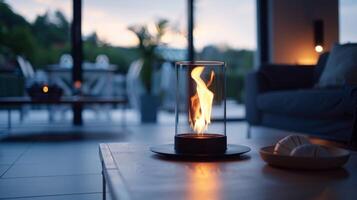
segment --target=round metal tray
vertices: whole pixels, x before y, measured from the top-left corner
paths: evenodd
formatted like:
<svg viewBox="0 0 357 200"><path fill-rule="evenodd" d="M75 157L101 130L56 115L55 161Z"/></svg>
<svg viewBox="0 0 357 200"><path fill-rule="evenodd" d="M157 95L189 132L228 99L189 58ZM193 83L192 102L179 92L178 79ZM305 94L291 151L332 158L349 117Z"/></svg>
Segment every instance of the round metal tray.
<svg viewBox="0 0 357 200"><path fill-rule="evenodd" d="M248 146L229 144L227 145L227 149L224 153L220 154L186 154L178 153L175 151L174 144L163 144L165 145L161 145L155 146L150 148L151 151L160 155L170 158L199 158L206 159L215 158L213 159L225 158L238 157L243 154L248 152L251 150Z"/></svg>

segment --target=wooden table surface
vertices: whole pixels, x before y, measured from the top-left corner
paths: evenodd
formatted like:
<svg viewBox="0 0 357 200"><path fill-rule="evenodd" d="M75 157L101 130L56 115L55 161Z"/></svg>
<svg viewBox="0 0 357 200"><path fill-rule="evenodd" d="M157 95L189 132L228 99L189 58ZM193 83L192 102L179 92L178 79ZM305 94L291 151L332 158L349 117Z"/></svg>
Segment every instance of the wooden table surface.
<svg viewBox="0 0 357 200"><path fill-rule="evenodd" d="M105 181L112 199L186 199L191 200L222 199L286 199L290 200L297 199L357 199L357 152L353 151L347 164L342 169L323 171L308 171L286 170L271 167L265 164L259 155L259 148L276 143L276 138L261 140L249 139L241 141L241 144L252 147L252 151L240 159L236 159L217 161L179 161L163 159L150 151L148 145L124 143L116 143L100 144L100 155L102 162Z"/></svg>

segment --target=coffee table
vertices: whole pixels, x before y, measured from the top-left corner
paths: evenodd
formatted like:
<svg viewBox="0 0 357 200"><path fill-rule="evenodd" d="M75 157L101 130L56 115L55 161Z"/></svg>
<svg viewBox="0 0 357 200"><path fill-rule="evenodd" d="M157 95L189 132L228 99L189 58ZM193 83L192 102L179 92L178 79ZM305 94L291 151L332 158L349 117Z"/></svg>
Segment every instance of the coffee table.
<svg viewBox="0 0 357 200"><path fill-rule="evenodd" d="M259 155L259 148L271 144L276 141L276 137L271 139L245 139L239 142L252 148L251 152L241 158L217 161L168 160L149 151L149 145L126 143L110 143L100 144L99 151L102 164L103 184L103 191L107 190L112 199L195 199L290 199L357 199L357 152L351 151L350 159L344 168L325 171L303 171L278 169L265 164ZM103 199L106 199L106 192L103 192Z"/></svg>

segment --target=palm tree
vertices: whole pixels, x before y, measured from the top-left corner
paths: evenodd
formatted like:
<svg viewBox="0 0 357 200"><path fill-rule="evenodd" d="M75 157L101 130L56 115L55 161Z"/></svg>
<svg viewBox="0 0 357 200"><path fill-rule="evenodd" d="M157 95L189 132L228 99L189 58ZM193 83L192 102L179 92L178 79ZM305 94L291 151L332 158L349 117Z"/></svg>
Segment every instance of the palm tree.
<svg viewBox="0 0 357 200"><path fill-rule="evenodd" d="M147 25L138 25L130 26L128 29L134 33L139 40L138 49L140 53L141 58L143 61L143 67L141 73L141 77L144 85L148 93L151 94L152 88L152 74L154 66L162 59L158 53L156 52L156 48L161 45L165 45L161 40L163 35L165 34L167 29L168 21L164 19L159 19L155 24L155 33L150 33Z"/></svg>

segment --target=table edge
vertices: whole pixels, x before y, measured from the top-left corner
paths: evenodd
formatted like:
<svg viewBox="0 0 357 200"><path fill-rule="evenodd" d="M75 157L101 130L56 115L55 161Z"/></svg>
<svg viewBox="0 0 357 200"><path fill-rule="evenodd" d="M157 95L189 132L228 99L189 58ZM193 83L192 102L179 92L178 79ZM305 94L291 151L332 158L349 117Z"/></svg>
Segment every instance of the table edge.
<svg viewBox="0 0 357 200"><path fill-rule="evenodd" d="M99 154L101 162L103 175L105 177L105 181L108 186L109 192L113 199L120 199L127 200L131 199L129 192L128 187L125 183L124 179L119 170L116 164L112 155L112 153L108 144L104 143L100 143L99 146ZM102 191L105 192L107 191Z"/></svg>

